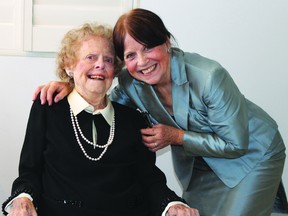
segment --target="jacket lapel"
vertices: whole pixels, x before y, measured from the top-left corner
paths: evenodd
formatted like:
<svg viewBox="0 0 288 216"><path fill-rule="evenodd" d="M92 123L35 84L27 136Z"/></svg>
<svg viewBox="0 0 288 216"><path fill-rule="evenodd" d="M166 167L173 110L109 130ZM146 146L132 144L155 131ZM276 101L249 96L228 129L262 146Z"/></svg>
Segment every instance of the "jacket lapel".
<svg viewBox="0 0 288 216"><path fill-rule="evenodd" d="M172 87L173 90L172 93L173 107L174 117L178 125L183 129L187 129L188 122L188 118L189 100L189 83L187 82L181 85L174 84Z"/></svg>
<svg viewBox="0 0 288 216"><path fill-rule="evenodd" d="M189 83L187 77L186 71L184 65L184 61L182 55L180 55L176 56L177 52L173 53L171 60L171 70L172 90L173 110L175 119L178 124L181 128L186 129L188 128L188 120L189 100Z"/></svg>

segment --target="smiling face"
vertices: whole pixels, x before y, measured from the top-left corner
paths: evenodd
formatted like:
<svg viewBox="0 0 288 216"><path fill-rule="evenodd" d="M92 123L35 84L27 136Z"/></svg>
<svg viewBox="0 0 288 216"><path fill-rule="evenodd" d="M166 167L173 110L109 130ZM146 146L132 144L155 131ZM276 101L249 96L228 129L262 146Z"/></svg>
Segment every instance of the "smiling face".
<svg viewBox="0 0 288 216"><path fill-rule="evenodd" d="M99 37L94 37L87 40L83 41L77 53L77 60L74 67L72 68L75 88L80 95L88 101L96 97L104 97L111 86L114 76L114 51L110 41L102 37L98 36Z"/></svg>
<svg viewBox="0 0 288 216"><path fill-rule="evenodd" d="M136 79L147 83L151 85L156 85L164 83L170 82L170 56L168 52L169 44L164 43L164 44L156 46L152 48L149 48L139 43L128 34L126 34L124 41L124 58L125 64L130 74Z"/></svg>

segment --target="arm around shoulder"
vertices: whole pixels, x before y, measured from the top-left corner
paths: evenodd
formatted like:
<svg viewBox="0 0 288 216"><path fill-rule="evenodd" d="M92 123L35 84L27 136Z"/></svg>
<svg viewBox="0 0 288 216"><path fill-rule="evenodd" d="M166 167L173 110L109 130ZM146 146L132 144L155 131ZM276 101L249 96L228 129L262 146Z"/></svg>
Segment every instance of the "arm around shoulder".
<svg viewBox="0 0 288 216"><path fill-rule="evenodd" d="M40 92L40 94L41 104L45 104L47 101L50 106L54 102L56 103L61 100L73 90L72 86L67 82L52 81L44 85L38 86L35 91L32 98L33 102L37 97Z"/></svg>

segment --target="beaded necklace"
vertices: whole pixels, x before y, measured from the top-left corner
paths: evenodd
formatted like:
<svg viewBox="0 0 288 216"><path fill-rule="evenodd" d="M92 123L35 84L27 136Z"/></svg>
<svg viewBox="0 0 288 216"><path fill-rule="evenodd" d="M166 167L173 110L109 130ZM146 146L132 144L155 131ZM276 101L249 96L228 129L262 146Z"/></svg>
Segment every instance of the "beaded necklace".
<svg viewBox="0 0 288 216"><path fill-rule="evenodd" d="M76 139L80 148L85 156L90 160L95 161L97 161L101 159L107 150L110 144L111 145L112 143L114 138L115 130L115 113L113 116L112 124L110 128L110 134L107 143L104 145L99 145L96 143L92 142L85 137L84 134L83 134L78 122L77 116L75 116L70 106L70 112L71 120L75 136ZM103 149L102 153L96 158L90 157L85 150L79 138L79 133L82 138L85 141L89 144L94 146L94 150L97 147Z"/></svg>

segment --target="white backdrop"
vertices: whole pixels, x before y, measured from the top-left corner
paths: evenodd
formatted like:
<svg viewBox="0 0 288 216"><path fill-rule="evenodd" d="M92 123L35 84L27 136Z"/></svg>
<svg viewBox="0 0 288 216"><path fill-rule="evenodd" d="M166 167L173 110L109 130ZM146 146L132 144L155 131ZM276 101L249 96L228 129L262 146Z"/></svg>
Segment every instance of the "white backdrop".
<svg viewBox="0 0 288 216"><path fill-rule="evenodd" d="M149 9L157 13L163 20L168 28L178 41L178 46L186 51L195 52L218 61L229 71L242 92L246 97L262 107L277 121L285 143L288 145L288 116L287 112L288 102L286 95L288 91L288 41L288 0L241 0L217 0L183 0L179 1L171 0L141 0L141 7ZM23 57L0 56L0 92L1 96L0 117L0 204L10 195L11 182L16 178L20 151L23 140L33 92L38 85L54 79L54 58ZM181 190L173 171L169 149L158 153L157 163L167 176L169 186L181 195ZM284 186L288 189L288 170L286 165L283 176Z"/></svg>

